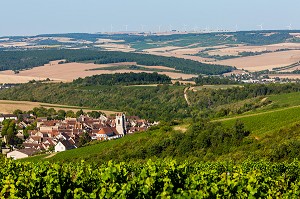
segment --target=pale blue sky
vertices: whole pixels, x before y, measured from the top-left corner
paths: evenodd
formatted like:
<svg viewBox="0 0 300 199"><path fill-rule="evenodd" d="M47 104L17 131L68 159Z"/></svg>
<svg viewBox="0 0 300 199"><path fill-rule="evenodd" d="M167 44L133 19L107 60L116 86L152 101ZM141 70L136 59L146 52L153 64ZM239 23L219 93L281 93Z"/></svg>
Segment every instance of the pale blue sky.
<svg viewBox="0 0 300 199"><path fill-rule="evenodd" d="M176 0L108 0L110 1L102 0L0 0L0 36L9 35L32 35L44 33L88 32L92 33L104 31L110 31L111 24L113 24L113 30L116 31L126 30L124 25L128 25L128 30L141 30L141 24L145 25L144 30L158 31L158 26L161 25L161 30L168 29L171 24L173 29L183 30L186 23L188 29L192 29L196 26L203 29L206 27L217 28L235 29L236 24L239 30L250 30L259 29L258 24L263 24L263 29L287 29L288 24L292 24L292 29L300 29L300 1L298 0L203 0L186 0L182 1Z"/></svg>

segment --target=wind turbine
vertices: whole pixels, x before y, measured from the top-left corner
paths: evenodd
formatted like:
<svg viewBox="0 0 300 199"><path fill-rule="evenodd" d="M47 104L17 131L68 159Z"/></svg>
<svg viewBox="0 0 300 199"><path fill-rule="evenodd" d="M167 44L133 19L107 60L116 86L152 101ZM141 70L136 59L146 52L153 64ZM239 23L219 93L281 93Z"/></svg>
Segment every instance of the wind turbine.
<svg viewBox="0 0 300 199"><path fill-rule="evenodd" d="M144 32L144 29L145 25L141 25L141 31Z"/></svg>
<svg viewBox="0 0 300 199"><path fill-rule="evenodd" d="M128 30L128 25L124 25L125 27L126 33Z"/></svg>
<svg viewBox="0 0 300 199"><path fill-rule="evenodd" d="M163 25L159 25L158 27L158 31L160 34L161 30L161 26Z"/></svg>
<svg viewBox="0 0 300 199"><path fill-rule="evenodd" d="M238 32L238 25L236 23L235 27L235 31Z"/></svg>
<svg viewBox="0 0 300 199"><path fill-rule="evenodd" d="M172 32L172 25L170 23L169 28L169 32Z"/></svg>
<svg viewBox="0 0 300 199"><path fill-rule="evenodd" d="M113 25L111 23L110 28L111 34L113 31Z"/></svg>
<svg viewBox="0 0 300 199"><path fill-rule="evenodd" d="M195 33L196 31L197 33L198 26L196 24L193 29Z"/></svg>
<svg viewBox="0 0 300 199"><path fill-rule="evenodd" d="M184 29L184 32L187 32L187 25L185 24L183 25Z"/></svg>
<svg viewBox="0 0 300 199"><path fill-rule="evenodd" d="M288 30L292 30L292 24L291 24L287 26Z"/></svg>
<svg viewBox="0 0 300 199"><path fill-rule="evenodd" d="M260 27L260 30L263 30L263 24L261 24L256 26Z"/></svg>

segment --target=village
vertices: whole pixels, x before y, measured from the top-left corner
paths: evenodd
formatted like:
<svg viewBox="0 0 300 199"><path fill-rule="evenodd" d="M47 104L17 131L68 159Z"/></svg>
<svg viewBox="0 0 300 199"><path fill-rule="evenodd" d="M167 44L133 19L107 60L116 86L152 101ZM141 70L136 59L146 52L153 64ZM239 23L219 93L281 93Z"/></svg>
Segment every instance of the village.
<svg viewBox="0 0 300 199"><path fill-rule="evenodd" d="M122 138L123 136L147 130L151 126L158 124L156 121L152 123L144 119L141 119L137 116L128 116L126 117L124 113L117 113L113 116L106 116L101 114L99 118L94 118L87 115L81 115L76 118L66 118L62 120L50 120L46 117L36 117L31 114L21 114L17 115L11 114L0 114L0 129L2 133L4 128L7 128L3 124L8 121L16 125L16 132L13 132L16 137L12 139L9 135L1 135L2 145L2 154L6 155L8 158L17 159L29 157L37 154L59 152L74 149L82 146L92 141L109 141L109 140ZM28 129L29 126L34 126L33 130L28 130L25 134L24 129Z"/></svg>

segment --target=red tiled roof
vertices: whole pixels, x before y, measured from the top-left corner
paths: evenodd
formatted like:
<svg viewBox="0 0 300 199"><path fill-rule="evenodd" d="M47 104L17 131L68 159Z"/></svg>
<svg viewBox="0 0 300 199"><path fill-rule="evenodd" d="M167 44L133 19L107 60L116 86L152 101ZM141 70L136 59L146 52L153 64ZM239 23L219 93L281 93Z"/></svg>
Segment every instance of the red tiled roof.
<svg viewBox="0 0 300 199"><path fill-rule="evenodd" d="M98 130L97 134L109 134L114 133L112 134L118 135L118 133L116 129L111 127L104 127L106 128L102 128L99 132Z"/></svg>

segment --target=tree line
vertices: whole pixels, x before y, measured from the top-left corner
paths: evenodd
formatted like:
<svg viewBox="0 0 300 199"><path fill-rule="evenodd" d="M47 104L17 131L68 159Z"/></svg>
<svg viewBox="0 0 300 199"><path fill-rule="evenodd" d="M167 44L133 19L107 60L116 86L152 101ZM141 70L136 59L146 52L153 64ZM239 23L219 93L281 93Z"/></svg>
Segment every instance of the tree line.
<svg viewBox="0 0 300 199"><path fill-rule="evenodd" d="M89 86L72 83L63 83L55 84L53 83L45 84L37 82L38 83L30 84L30 83L17 86L11 89L7 89L0 91L0 99L36 101L57 104L64 104L82 107L88 107L100 110L122 111L130 115L136 115L142 118L149 119L153 121L166 120L177 118L183 118L189 116L188 106L184 98L183 93L184 87L164 84L156 86L145 86L97 85Z"/></svg>
<svg viewBox="0 0 300 199"><path fill-rule="evenodd" d="M159 56L154 55L134 53L118 52L105 51L85 50L28 50L26 51L0 51L0 70L12 70L16 71L20 70L29 69L34 67L41 66L55 60L66 60L66 62L93 62L96 64L103 64L125 62L137 62L137 64L142 65L153 66L160 65L176 69L181 71L185 73L198 74L206 74L210 75L215 74L220 74L232 71L234 68L229 66L225 66L201 63L196 61L188 60L180 58Z"/></svg>
<svg viewBox="0 0 300 199"><path fill-rule="evenodd" d="M233 80L229 78L221 77L208 76L206 77L201 75L196 78L194 78L194 80L197 86L198 85L225 85L236 84L240 84L240 82Z"/></svg>
<svg viewBox="0 0 300 199"><path fill-rule="evenodd" d="M98 85L133 85L154 84L168 84L172 83L171 78L165 75L161 75L155 72L153 73L136 73L130 72L132 73L126 73L106 74L96 75L84 78L79 78L73 81L74 84L87 85L85 86Z"/></svg>

